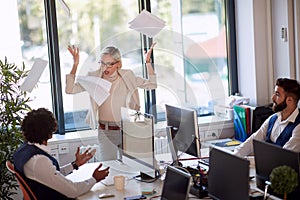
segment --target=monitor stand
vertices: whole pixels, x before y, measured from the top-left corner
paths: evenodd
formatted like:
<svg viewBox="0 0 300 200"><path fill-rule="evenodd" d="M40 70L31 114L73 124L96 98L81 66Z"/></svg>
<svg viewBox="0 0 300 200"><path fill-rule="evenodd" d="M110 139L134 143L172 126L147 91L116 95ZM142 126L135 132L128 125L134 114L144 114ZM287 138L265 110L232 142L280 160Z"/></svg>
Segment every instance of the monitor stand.
<svg viewBox="0 0 300 200"><path fill-rule="evenodd" d="M154 178L142 172L140 172L140 175L136 176L135 179L139 181L144 182L150 183L158 179L157 178L157 177Z"/></svg>
<svg viewBox="0 0 300 200"><path fill-rule="evenodd" d="M174 161L171 165L173 166L177 166L182 167L183 165L180 161L176 160L178 161Z"/></svg>

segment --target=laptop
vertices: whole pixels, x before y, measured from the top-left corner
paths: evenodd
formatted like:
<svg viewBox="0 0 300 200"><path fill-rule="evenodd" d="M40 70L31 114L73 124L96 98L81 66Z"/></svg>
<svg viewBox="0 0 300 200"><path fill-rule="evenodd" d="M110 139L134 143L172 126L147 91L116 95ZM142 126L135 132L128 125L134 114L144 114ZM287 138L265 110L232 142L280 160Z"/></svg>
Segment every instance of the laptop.
<svg viewBox="0 0 300 200"><path fill-rule="evenodd" d="M216 200L231 200L235 199L242 200L249 200L249 167L250 163L247 159L234 155L227 150L217 147L213 147L210 152L208 183L208 195L212 198Z"/></svg>
<svg viewBox="0 0 300 200"><path fill-rule="evenodd" d="M290 166L292 168L298 173L298 181L300 184L299 171L299 153L285 149L277 145L266 142L265 141L253 140L254 155L256 172L256 184L258 189L265 190L265 181L269 181L269 177L273 169L273 168L284 165ZM288 199L300 199L300 186L298 185L294 192L288 195ZM268 187L268 193L276 196L282 198L282 195L277 194L272 191L271 187Z"/></svg>
<svg viewBox="0 0 300 200"><path fill-rule="evenodd" d="M191 183L192 178L191 174L181 169L174 166L168 166L167 171L166 169L166 174L164 182L162 191L161 200L175 200L173 199L180 200L186 200L188 199L189 191Z"/></svg>

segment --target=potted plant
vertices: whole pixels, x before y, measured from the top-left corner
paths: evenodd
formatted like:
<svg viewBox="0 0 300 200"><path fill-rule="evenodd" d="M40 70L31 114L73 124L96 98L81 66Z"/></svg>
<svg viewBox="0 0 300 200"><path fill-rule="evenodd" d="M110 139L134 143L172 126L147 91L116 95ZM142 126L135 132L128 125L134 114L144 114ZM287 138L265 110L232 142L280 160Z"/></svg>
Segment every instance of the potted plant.
<svg viewBox="0 0 300 200"><path fill-rule="evenodd" d="M28 104L30 100L26 95L26 92L20 90L21 81L28 75L28 71L25 70L24 62L21 68L16 65L8 62L6 56L4 60L0 60L0 128L0 180L1 184L0 193L0 199L12 199L12 195L16 193L16 190L18 186L13 175L7 170L6 165L6 160L10 160L13 161L13 154L18 147L23 141L23 137L20 128L21 122L24 114L31 110L30 106Z"/></svg>
<svg viewBox="0 0 300 200"><path fill-rule="evenodd" d="M290 167L285 165L281 166L280 166L273 169L270 175L271 188L277 193L280 194L284 195L284 200L286 200L289 193L293 192L298 185L298 175L296 171Z"/></svg>

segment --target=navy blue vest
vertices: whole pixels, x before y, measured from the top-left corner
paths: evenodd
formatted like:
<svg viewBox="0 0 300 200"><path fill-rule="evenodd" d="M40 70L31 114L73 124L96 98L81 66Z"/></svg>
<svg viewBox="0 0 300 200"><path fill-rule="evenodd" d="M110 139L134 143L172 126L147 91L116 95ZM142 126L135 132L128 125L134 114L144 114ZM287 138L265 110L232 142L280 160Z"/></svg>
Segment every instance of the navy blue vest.
<svg viewBox="0 0 300 200"><path fill-rule="evenodd" d="M267 142L278 145L282 147L284 146L287 141L291 138L293 130L300 122L300 111L296 118L294 124L293 122L289 122L288 124L282 132L277 139L275 143L271 141L270 137L271 135L272 129L278 116L276 114L274 115L270 118L268 127L267 134L266 142Z"/></svg>
<svg viewBox="0 0 300 200"><path fill-rule="evenodd" d="M31 145L27 143L23 143L14 154L14 166L16 171L20 173L20 174L24 179L38 199L47 200L60 200L71 199L53 189L46 186L38 182L28 178L24 175L23 167L29 159L35 155L40 154L46 156L52 161L54 166L56 166L56 168L59 172L59 165L56 159L44 151L34 145Z"/></svg>

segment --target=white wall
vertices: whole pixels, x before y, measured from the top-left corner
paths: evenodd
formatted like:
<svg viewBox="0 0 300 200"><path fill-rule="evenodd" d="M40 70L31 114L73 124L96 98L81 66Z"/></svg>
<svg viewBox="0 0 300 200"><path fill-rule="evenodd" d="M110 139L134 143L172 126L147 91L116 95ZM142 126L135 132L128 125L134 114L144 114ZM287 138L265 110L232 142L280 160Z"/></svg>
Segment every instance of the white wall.
<svg viewBox="0 0 300 200"><path fill-rule="evenodd" d="M13 60L13 62L18 65L22 63L22 57L20 37L19 22L19 18L17 10L17 0L12 0L8 1L4 2L6 3L1 2L0 13L0 25L1 29L0 46L0 59L3 60L5 56L10 64Z"/></svg>
<svg viewBox="0 0 300 200"><path fill-rule="evenodd" d="M268 29L267 22L266 1L258 0L236 0L236 10L237 44L237 57L239 84L240 94L247 97L250 97L250 105L263 105L268 103L269 99L268 95L269 87L268 54Z"/></svg>
<svg viewBox="0 0 300 200"><path fill-rule="evenodd" d="M292 0L272 0L272 30L273 38L272 43L273 41L274 67L274 78L283 77L288 77L295 78L294 54L293 46L294 40L293 36L294 30L292 21L293 15L293 10L291 9L292 5ZM283 41L281 37L281 28L287 28L288 36L286 41Z"/></svg>
<svg viewBox="0 0 300 200"><path fill-rule="evenodd" d="M255 105L264 105L271 102L271 97L273 90L275 80L279 77L285 77L296 78L296 71L299 75L299 62L296 68L295 46L299 41L294 39L294 25L299 23L294 22L294 3L296 6L297 0L236 0L237 50L237 57L239 84L240 93L244 96L250 97L250 104ZM287 27L288 33L288 39L285 43L281 38L280 35L282 27Z"/></svg>

